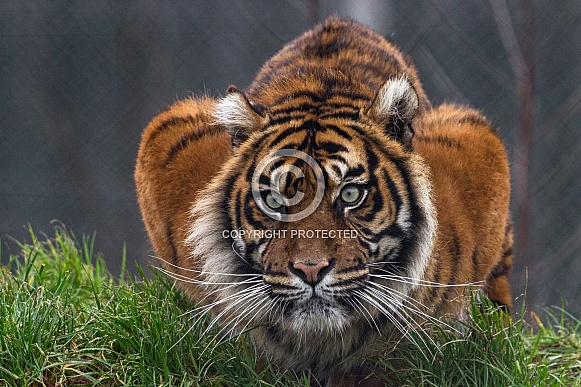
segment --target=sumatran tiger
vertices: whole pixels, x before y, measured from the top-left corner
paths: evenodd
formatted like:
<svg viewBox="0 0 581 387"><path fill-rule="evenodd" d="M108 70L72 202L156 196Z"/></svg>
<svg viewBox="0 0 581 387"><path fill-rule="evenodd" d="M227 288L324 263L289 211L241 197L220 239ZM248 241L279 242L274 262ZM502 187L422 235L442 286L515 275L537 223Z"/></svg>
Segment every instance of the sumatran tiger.
<svg viewBox="0 0 581 387"><path fill-rule="evenodd" d="M463 316L470 289L479 289L494 302L509 308L511 301L507 276L511 263L511 233L509 225L509 167L502 141L483 115L470 108L448 105L432 108L410 60L389 41L358 23L334 17L289 43L264 65L245 93L232 86L223 98L198 97L181 100L153 119L143 133L135 174L139 203L153 247L168 273L179 280L189 296L212 316L211 326L220 326L222 332L237 333L254 326L249 332L261 356L280 368L297 371L310 370L319 383L330 386L373 385L379 381L364 377L372 371L364 359L398 331L404 337L425 322Z"/></svg>

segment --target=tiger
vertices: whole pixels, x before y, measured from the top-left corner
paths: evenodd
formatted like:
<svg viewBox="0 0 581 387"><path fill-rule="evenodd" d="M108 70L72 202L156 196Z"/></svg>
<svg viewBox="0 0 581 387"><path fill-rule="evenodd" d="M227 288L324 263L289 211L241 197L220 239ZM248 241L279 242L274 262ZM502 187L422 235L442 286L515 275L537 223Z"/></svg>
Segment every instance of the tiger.
<svg viewBox="0 0 581 387"><path fill-rule="evenodd" d="M386 38L355 21L333 16L289 43L265 63L245 92L231 85L224 97L198 96L180 100L154 118L143 132L135 172L138 201L152 246L165 272L177 279L184 291L211 319L210 325L232 334L248 330L261 360L269 362L282 370L309 371L322 386L382 386L366 358L372 351L386 349L386 337L406 337L424 323L463 317L472 292L477 290L499 306L510 308L512 303L508 279L512 258L512 235L509 216L510 174L506 151L501 138L484 115L470 107L449 104L433 107L425 94L412 61Z"/></svg>

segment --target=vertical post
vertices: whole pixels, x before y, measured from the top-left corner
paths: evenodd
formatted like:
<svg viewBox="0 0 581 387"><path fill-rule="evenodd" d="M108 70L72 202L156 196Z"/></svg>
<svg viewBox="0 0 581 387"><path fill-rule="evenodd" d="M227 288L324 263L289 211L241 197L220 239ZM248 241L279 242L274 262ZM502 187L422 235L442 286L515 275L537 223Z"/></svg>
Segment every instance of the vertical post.
<svg viewBox="0 0 581 387"><path fill-rule="evenodd" d="M517 235L517 250L522 259L528 260L529 228L530 210L529 189L530 155L534 122L534 2L530 0L520 0L521 24L519 30L519 37L522 56L517 82L517 88L519 111L519 118L515 166L515 181L516 185L515 192L517 203L518 224Z"/></svg>

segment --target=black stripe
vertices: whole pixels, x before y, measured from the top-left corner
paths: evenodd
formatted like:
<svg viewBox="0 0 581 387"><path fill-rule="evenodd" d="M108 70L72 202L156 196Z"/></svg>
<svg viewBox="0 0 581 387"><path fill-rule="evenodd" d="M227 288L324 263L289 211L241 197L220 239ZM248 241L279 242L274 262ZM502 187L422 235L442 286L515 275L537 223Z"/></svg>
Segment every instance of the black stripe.
<svg viewBox="0 0 581 387"><path fill-rule="evenodd" d="M279 106L274 106L269 109L268 113L270 117L275 119L279 116L286 116L292 113L304 113L309 112L311 113L318 108L312 99L308 101L303 101L296 105L289 105L291 101L285 99L286 104Z"/></svg>
<svg viewBox="0 0 581 387"><path fill-rule="evenodd" d="M220 214L222 219L223 230L230 230L237 229L237 226L234 224L229 211L231 208L233 200L233 192L234 184L238 176L234 174L226 178L226 180L222 186L225 190L224 197L226 201L226 205L222 209L222 214ZM231 245L234 241L229 235L228 240ZM238 213L235 209L235 214ZM218 214L215 215L218 216Z"/></svg>
<svg viewBox="0 0 581 387"><path fill-rule="evenodd" d="M296 115L304 115L308 113L316 114L320 117L342 117L357 120L360 118L360 108L350 102L354 100L348 97L351 101L347 103L327 100L322 101L312 99L311 95L295 94L296 98L309 98L309 101L302 101L296 105L291 105L291 101L285 98L281 105L272 105L268 113L271 119L278 120L282 117L296 117ZM343 96L340 94L333 94L330 99Z"/></svg>
<svg viewBox="0 0 581 387"><path fill-rule="evenodd" d="M336 292L344 290L347 291L352 291L355 289L361 288L361 285L355 283L355 281L359 281L363 282L367 279L367 275L363 275L363 276L356 277L345 280L332 283L329 287L333 289ZM346 289L340 289L336 290L335 288L341 288L339 287L348 288ZM335 294L330 292L331 295ZM337 300L341 302L341 299Z"/></svg>
<svg viewBox="0 0 581 387"><path fill-rule="evenodd" d="M258 213L263 213L260 209L255 207L250 204L254 199L251 191L249 191L245 197L244 205L244 215L247 222L255 229L259 229L263 230L265 229L269 229L265 224L254 216L255 212L255 208Z"/></svg>
<svg viewBox="0 0 581 387"><path fill-rule="evenodd" d="M342 172L340 168L335 164L330 164L330 167L337 176L342 177Z"/></svg>
<svg viewBox="0 0 581 387"><path fill-rule="evenodd" d="M371 201L371 209L367 209L364 215L357 215L355 219L365 222L371 222L378 214L383 208L384 202L383 198L380 191L379 187L377 187L374 192L372 196L366 199L367 202Z"/></svg>
<svg viewBox="0 0 581 387"><path fill-rule="evenodd" d="M279 278L283 278L288 279L289 277L288 273L275 271L271 269L270 264L269 267L265 269L264 275L267 276ZM285 285L279 285L287 288L296 289L296 287Z"/></svg>
<svg viewBox="0 0 581 387"><path fill-rule="evenodd" d="M212 126L199 131L190 133L186 135L183 135L178 143L174 144L168 153L163 165L166 168L175 158L181 152L187 149L191 143L209 135L220 135L225 133L221 128Z"/></svg>
<svg viewBox="0 0 581 387"><path fill-rule="evenodd" d="M342 156L338 154L331 154L325 157L328 160L335 160L340 162L346 165L348 165L347 160ZM340 174L339 172L339 176L341 176Z"/></svg>
<svg viewBox="0 0 581 387"><path fill-rule="evenodd" d="M460 264L461 254L461 249L457 234L455 230L453 230L452 235L451 244L448 244L450 253L449 255L452 260L451 265L451 275L445 283L447 285L451 285L458 284L459 280L459 273L458 268ZM443 302L448 301L449 294L452 290L457 288L450 286L446 286L444 291L440 299L438 306Z"/></svg>
<svg viewBox="0 0 581 387"><path fill-rule="evenodd" d="M341 137L348 141L351 141L353 137L349 134L343 129L338 127L338 126L330 124L326 124L325 127L325 128L334 132Z"/></svg>
<svg viewBox="0 0 581 387"><path fill-rule="evenodd" d="M373 178L377 179L375 175L377 168L379 168L379 160L376 153L371 148L370 144L365 144L365 151L366 155L367 167L368 168L370 177Z"/></svg>
<svg viewBox="0 0 581 387"><path fill-rule="evenodd" d="M195 122L195 117L190 115L182 117L173 117L166 120L162 122L150 136L147 141L147 147L151 146L151 143L161 134L169 128L177 125L194 124Z"/></svg>
<svg viewBox="0 0 581 387"><path fill-rule="evenodd" d="M363 165L359 164L359 165L352 169L348 170L345 176L345 180L346 179L350 177L352 178L354 177L358 177L362 176L365 172L366 171Z"/></svg>
<svg viewBox="0 0 581 387"><path fill-rule="evenodd" d="M287 129L280 133L269 143L268 148L272 149L286 138L293 134L300 133L298 132L310 130L312 128L308 126L314 124L320 128L318 124L311 120L309 120L300 125L300 126Z"/></svg>
<svg viewBox="0 0 581 387"><path fill-rule="evenodd" d="M329 154L336 153L337 153L345 149L343 145L343 144L338 143L329 141L322 141L324 142L317 143L317 146L318 150L322 150Z"/></svg>
<svg viewBox="0 0 581 387"><path fill-rule="evenodd" d="M458 119L458 124L464 124L468 123L469 124L485 126L489 127L490 125L488 121L481 115L474 112L465 113L467 112L465 112L462 117L463 118Z"/></svg>
<svg viewBox="0 0 581 387"><path fill-rule="evenodd" d="M272 133L262 133L260 137L253 141L252 145L248 147L245 153L241 155L239 155L241 162L246 161L245 166L249 166L246 170L246 182L251 183L252 179L255 169L258 164L258 158L261 154L260 149L262 146L262 142Z"/></svg>
<svg viewBox="0 0 581 387"><path fill-rule="evenodd" d="M379 147L383 146L384 144L379 141L373 136L372 136L367 132L359 127L355 124L346 124L347 127L352 130L358 134L367 141Z"/></svg>
<svg viewBox="0 0 581 387"><path fill-rule="evenodd" d="M417 136L413 139L427 144L435 144L450 148L461 149L463 145L455 139L451 139L446 136Z"/></svg>
<svg viewBox="0 0 581 387"><path fill-rule="evenodd" d="M508 275L508 274L510 270L510 265L508 265L504 262L502 261L497 264L489 274L487 277L487 280L490 280L498 278L503 276Z"/></svg>
<svg viewBox="0 0 581 387"><path fill-rule="evenodd" d="M238 230L242 225L241 215L242 211L242 193L241 191L237 191L234 200L235 222L236 223L232 226L234 230Z"/></svg>
<svg viewBox="0 0 581 387"><path fill-rule="evenodd" d="M350 267L336 271L337 274L346 274L363 270L367 267L366 266L361 259L358 259L359 262L358 262L357 266Z"/></svg>
<svg viewBox="0 0 581 387"><path fill-rule="evenodd" d="M343 114L350 114L353 118L358 119L360 118L361 107L355 104L356 100L352 100L344 101L335 99L337 100L331 100L322 105L318 109L318 113L321 117L322 115Z"/></svg>
<svg viewBox="0 0 581 387"><path fill-rule="evenodd" d="M412 191L410 181L410 173L404 160L395 158L390 159L395 165L402 178L405 187L404 190L407 193L410 207L410 219L415 228L420 228L425 226L426 219L423 214L421 214L418 207L416 194ZM400 254L400 257L404 260L401 262L405 267L407 262L411 257L410 255L412 250L416 247L417 243L418 233L412 232L405 237ZM396 216L399 216L399 207L398 212ZM396 200L396 206L398 203Z"/></svg>
<svg viewBox="0 0 581 387"><path fill-rule="evenodd" d="M328 94L329 90L323 90L319 93L311 90L299 90L282 97L270 106L285 105L289 100L301 97L308 97L315 103L321 104L328 101L331 98L343 98L350 100L370 101L369 95L348 91L350 90L339 90L336 77L332 77L329 81L333 83L333 85L336 90L333 94ZM316 70L320 70L321 68L317 66Z"/></svg>
<svg viewBox="0 0 581 387"><path fill-rule="evenodd" d="M478 265L479 267L478 258L478 250L479 249L475 248L472 255L471 254L472 272L472 280L477 280L476 276L478 273ZM476 246L479 246L480 244L481 243L476 243Z"/></svg>
<svg viewBox="0 0 581 387"><path fill-rule="evenodd" d="M290 110L287 112L269 116L269 123L268 121L269 126L273 127L280 124L286 124L290 121L294 120L295 121L301 121L306 119L309 115L313 115L315 113L311 111L308 112L295 110Z"/></svg>
<svg viewBox="0 0 581 387"><path fill-rule="evenodd" d="M440 283L441 275L441 263L442 263L440 259L438 259L435 266L434 271L432 278L428 278L426 279L435 283ZM439 294L440 287L436 287L436 288L433 287L428 290L430 290L428 298L425 304L430 305L434 303L434 301ZM438 302L438 306L440 304L439 300Z"/></svg>
<svg viewBox="0 0 581 387"><path fill-rule="evenodd" d="M345 119L355 121L359 119L360 115L358 111L356 112L346 112L343 111L339 112L335 112L321 113L318 115L319 119L337 118L341 119Z"/></svg>
<svg viewBox="0 0 581 387"><path fill-rule="evenodd" d="M275 117L270 117L269 121L269 125L272 126L283 124L287 123L292 120L300 121L306 119L307 115L308 114L299 113L301 114L297 114L291 115L290 114L284 115L278 115Z"/></svg>
<svg viewBox="0 0 581 387"><path fill-rule="evenodd" d="M176 265L179 263L178 260L178 254L177 249L175 245L174 234L173 235L172 225L171 221L168 221L166 228L166 237L171 254L171 259L172 263Z"/></svg>
<svg viewBox="0 0 581 387"><path fill-rule="evenodd" d="M387 185L391 198L394 200L396 209L395 217L396 221L399 216L400 211L403 206L403 200L401 194L395 184L389 173L385 168L382 171L384 181ZM409 186L406 181L406 188L409 188Z"/></svg>
<svg viewBox="0 0 581 387"><path fill-rule="evenodd" d="M297 288L293 286L279 283L272 282L268 282L268 283L271 287L271 294L276 294L278 290L279 292L283 290L297 290ZM282 293L284 294L278 294L281 295L291 297L295 295L290 295L286 293ZM285 280L286 279L290 278L288 276L284 276ZM275 277L284 277L282 276L272 276Z"/></svg>

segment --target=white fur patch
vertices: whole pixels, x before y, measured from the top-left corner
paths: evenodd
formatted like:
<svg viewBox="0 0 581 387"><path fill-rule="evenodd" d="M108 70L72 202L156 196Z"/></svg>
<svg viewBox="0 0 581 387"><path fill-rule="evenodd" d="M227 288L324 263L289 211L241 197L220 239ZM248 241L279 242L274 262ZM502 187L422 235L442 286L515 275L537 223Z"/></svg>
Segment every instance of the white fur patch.
<svg viewBox="0 0 581 387"><path fill-rule="evenodd" d="M437 215L432 196L432 188L430 180L430 173L428 168L421 160L413 160L414 165L411 169L410 178L411 190L416 196L416 204L424 218L424 222L414 231L418 233L417 240L417 245L415 246L413 263L409 269L409 277L420 280L423 279L425 270L431 257L437 230Z"/></svg>
<svg viewBox="0 0 581 387"><path fill-rule="evenodd" d="M193 222L189 228L185 243L188 247L192 257L196 257L195 260L204 262L202 272L211 273L225 273L223 274L235 273L234 263L238 257L228 242L223 237L223 226L219 214L222 209L218 207L221 205L220 196L215 193L215 184L211 184L205 191L205 195L191 208L191 218ZM211 274L206 274L206 281L217 283L224 282L232 282L233 278L227 275Z"/></svg>

